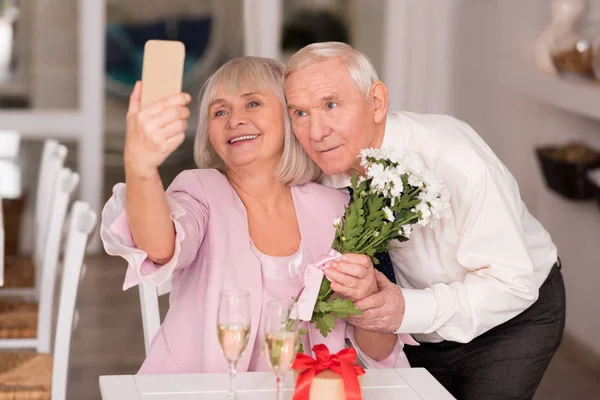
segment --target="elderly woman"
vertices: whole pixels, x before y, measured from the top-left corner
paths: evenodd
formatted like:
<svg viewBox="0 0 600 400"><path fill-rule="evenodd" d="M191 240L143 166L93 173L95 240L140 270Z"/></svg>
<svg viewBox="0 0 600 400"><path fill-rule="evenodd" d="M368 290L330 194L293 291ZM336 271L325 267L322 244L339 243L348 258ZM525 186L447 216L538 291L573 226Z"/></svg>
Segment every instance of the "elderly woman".
<svg viewBox="0 0 600 400"><path fill-rule="evenodd" d="M217 334L217 307L220 290L241 289L251 293L251 332L246 351L237 364L240 371L268 370L268 364L261 351L263 346L262 313L268 301L291 298L301 291L303 269L328 252L334 236L333 220L343 214L348 195L315 183L321 173L304 152L290 129L282 86L282 65L273 60L244 56L226 63L205 84L200 105L200 119L195 142L195 158L199 169L181 172L165 193L157 168L183 141L190 98L187 94L174 95L140 111L141 84L137 85L132 94L128 114L125 153L126 184L117 184L103 212L102 237L107 253L124 257L129 263L124 290L142 281L158 285L171 279L170 308L139 373L227 372L227 362L221 355ZM302 345L307 350L317 343L325 343L333 353L345 347L346 332L366 365L391 367L406 365L401 341L394 335L347 329L344 321L338 321L338 328L325 339L311 325ZM361 275L371 274L370 287L363 288L364 294L377 291L373 268L364 268L364 256L350 255L338 264Z"/></svg>

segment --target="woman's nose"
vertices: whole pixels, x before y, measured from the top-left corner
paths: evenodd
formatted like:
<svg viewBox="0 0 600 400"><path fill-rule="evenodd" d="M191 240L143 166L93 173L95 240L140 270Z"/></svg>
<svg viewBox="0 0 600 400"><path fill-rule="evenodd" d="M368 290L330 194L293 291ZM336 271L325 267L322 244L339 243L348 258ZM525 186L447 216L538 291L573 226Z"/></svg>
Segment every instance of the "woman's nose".
<svg viewBox="0 0 600 400"><path fill-rule="evenodd" d="M240 111L232 110L230 114L228 119L228 123L229 127L233 129L240 126L246 125L248 122L247 118L244 112Z"/></svg>

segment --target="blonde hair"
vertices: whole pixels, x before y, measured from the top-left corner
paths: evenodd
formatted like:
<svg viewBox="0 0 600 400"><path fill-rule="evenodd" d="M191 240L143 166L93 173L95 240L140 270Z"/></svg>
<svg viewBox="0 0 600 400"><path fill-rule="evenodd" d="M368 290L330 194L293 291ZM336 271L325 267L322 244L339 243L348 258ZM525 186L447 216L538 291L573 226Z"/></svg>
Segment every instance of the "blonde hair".
<svg viewBox="0 0 600 400"><path fill-rule="evenodd" d="M318 181L323 173L305 152L292 131L287 109L283 87L283 72L284 66L276 60L258 57L245 56L233 59L222 66L206 81L201 92L198 129L195 137L194 150L195 162L199 168L214 168L224 173L227 168L212 146L209 139L208 130L209 109L211 102L215 99L217 90L221 84L228 93L237 93L242 90L261 91L270 90L276 94L282 105L282 116L284 123L284 148L280 164L276 172L278 181L287 185L300 185L312 181Z"/></svg>
<svg viewBox="0 0 600 400"><path fill-rule="evenodd" d="M304 68L314 63L338 58L342 59L354 84L367 99L369 95L373 84L379 81L376 70L366 55L344 43L338 42L321 42L308 45L296 52L289 60L287 66L284 71L284 83L291 73Z"/></svg>

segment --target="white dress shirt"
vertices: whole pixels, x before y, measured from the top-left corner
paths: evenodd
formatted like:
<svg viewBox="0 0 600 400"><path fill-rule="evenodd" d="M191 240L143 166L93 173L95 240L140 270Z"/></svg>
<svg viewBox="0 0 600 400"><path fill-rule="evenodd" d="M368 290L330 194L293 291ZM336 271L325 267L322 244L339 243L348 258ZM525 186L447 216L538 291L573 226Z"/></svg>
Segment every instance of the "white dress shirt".
<svg viewBox="0 0 600 400"><path fill-rule="evenodd" d="M449 340L464 343L518 315L537 300L539 287L543 284L557 258L557 250L548 233L528 211L521 199L517 182L507 169L475 131L465 123L449 116L431 115L402 112L388 115L382 147L391 147L415 154L450 190L451 218L435 222L432 228L415 226L409 242L392 242L390 253L398 284L403 290L406 305L404 319L396 333L411 333L418 341L431 342ZM349 175L326 176L323 183L331 187L341 188L350 185Z"/></svg>

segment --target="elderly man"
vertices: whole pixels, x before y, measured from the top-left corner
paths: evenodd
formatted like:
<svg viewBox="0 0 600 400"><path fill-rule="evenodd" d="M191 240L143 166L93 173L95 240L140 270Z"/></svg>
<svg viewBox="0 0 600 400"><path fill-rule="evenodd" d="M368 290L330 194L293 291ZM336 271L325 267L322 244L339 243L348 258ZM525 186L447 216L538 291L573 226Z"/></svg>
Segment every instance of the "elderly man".
<svg viewBox="0 0 600 400"><path fill-rule="evenodd" d="M342 43L316 43L301 49L290 59L285 74L285 90L294 131L305 150L326 175L323 183L336 188L348 187L351 172L363 173L357 157L361 149L391 147L415 154L450 189L452 217L437 223L433 228L415 228L408 242L390 252L398 287L380 273L356 275L342 264L326 272L340 294L353 292L353 298L362 298L357 288L368 288L376 278L379 291L373 295L365 289L365 298L356 304L365 314L349 319L353 325L375 331L412 334L422 344L404 348L412 367L425 367L456 397L462 399L531 399L545 370L561 341L565 317L565 292L556 248L546 230L528 211L521 199L515 179L487 145L467 124L451 117L404 112L388 113L387 91L368 59L361 53Z"/></svg>

